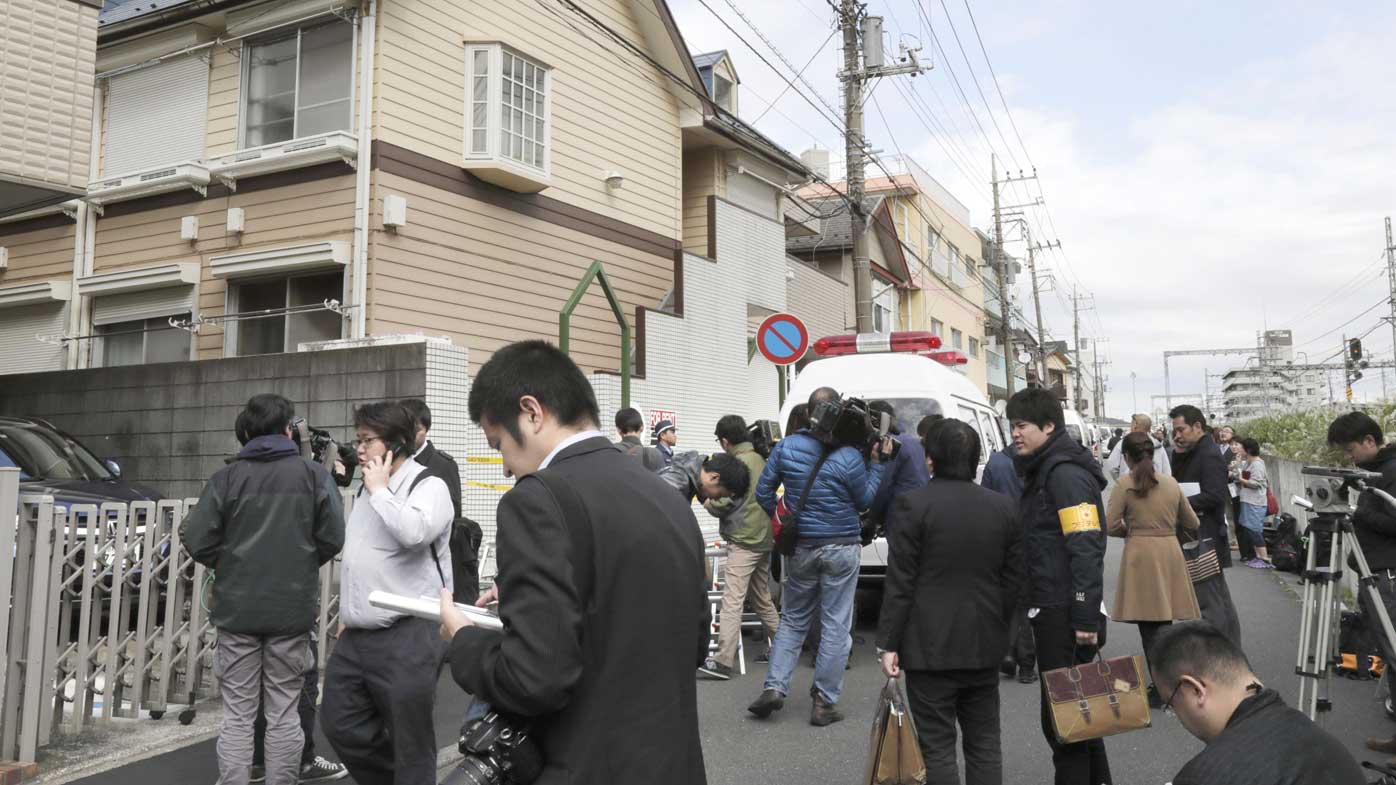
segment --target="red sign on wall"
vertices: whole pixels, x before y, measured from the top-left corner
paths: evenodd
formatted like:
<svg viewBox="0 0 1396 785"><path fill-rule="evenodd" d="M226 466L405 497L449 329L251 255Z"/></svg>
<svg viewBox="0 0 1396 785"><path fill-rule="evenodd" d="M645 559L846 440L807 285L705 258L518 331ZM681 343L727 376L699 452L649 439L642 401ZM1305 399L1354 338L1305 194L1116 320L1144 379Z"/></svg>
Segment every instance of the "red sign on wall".
<svg viewBox="0 0 1396 785"><path fill-rule="evenodd" d="M669 420L677 429L677 417L676 412L670 410L656 409L649 410L649 425L652 430L657 423L663 420Z"/></svg>

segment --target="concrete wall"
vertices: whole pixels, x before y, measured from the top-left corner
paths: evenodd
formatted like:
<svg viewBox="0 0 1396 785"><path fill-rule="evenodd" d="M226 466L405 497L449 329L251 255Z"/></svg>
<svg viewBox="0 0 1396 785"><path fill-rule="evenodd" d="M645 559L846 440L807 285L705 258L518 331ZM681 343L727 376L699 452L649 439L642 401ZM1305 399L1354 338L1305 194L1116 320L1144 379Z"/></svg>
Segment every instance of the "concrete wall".
<svg viewBox="0 0 1396 785"><path fill-rule="evenodd" d="M249 396L271 391L288 397L313 426L329 429L337 438L349 439L352 407L367 401L426 396L427 344L412 344L204 361L16 375L8 377L0 388L0 415L44 417L76 437L101 458L112 458L122 465L124 478L172 497L197 496L207 478L239 447L233 434L234 419Z"/></svg>

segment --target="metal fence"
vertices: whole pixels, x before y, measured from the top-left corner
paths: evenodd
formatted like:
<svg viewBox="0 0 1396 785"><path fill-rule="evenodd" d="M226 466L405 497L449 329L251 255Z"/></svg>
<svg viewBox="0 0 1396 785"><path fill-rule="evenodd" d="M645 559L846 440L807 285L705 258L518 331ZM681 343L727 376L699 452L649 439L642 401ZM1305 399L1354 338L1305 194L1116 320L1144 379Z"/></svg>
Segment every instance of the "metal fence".
<svg viewBox="0 0 1396 785"><path fill-rule="evenodd" d="M188 706L217 694L211 667L215 632L208 620L207 599L212 573L192 560L180 544L180 526L197 500L61 505L50 496L20 495L18 469L0 468L0 551L13 553L12 559L0 559L0 587L12 600L0 619L0 759L31 761L57 735L79 734L86 726L119 717L159 719L171 706ZM321 668L328 657L329 631L338 624L338 558L321 569L317 627ZM354 499L345 494L346 517Z"/></svg>

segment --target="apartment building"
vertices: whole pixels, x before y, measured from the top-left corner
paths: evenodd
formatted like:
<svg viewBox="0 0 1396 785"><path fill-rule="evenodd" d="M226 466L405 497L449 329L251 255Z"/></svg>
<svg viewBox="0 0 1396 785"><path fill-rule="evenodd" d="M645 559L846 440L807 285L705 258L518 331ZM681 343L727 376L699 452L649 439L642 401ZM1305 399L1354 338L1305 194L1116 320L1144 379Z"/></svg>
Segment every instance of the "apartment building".
<svg viewBox="0 0 1396 785"><path fill-rule="evenodd" d="M1262 334L1256 357L1249 358L1242 367L1231 369L1223 375L1222 400L1223 417L1228 421L1237 422L1287 411L1315 408L1324 405L1326 386L1323 370L1296 369L1293 335L1290 330L1269 330Z"/></svg>

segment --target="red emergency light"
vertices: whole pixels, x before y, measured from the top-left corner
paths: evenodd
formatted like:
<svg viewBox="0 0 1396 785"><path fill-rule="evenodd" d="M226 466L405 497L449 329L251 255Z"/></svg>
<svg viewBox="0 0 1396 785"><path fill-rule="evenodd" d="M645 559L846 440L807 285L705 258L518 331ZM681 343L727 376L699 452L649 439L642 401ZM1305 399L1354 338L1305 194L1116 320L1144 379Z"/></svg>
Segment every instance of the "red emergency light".
<svg viewBox="0 0 1396 785"><path fill-rule="evenodd" d="M931 352L920 352L921 356L927 357L947 366L966 365L969 359L962 353L957 351L933 351Z"/></svg>
<svg viewBox="0 0 1396 785"><path fill-rule="evenodd" d="M942 345L941 338L929 332L914 331L912 332L872 333L849 335L828 336L816 340L813 345L813 351L820 356L833 356L866 353L915 352L937 349Z"/></svg>

